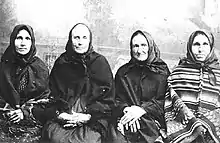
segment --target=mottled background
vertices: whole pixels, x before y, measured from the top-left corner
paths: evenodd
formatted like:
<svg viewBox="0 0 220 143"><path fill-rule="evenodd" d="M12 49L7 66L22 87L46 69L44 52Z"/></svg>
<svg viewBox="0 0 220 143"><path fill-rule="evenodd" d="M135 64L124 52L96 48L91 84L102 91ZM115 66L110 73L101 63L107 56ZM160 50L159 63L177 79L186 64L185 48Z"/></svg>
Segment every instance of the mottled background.
<svg viewBox="0 0 220 143"><path fill-rule="evenodd" d="M178 62L179 58L183 57L186 51L186 42L191 32L197 29L202 28L212 31L216 39L216 53L219 57L220 53L220 0L0 0L0 54L2 54L7 46L8 46L10 33L16 24L23 23L31 25L35 32L38 51L38 56L44 60L48 65L48 69L52 67L54 61L64 49L67 39L69 31L76 22L83 22L89 25L93 33L93 44L96 50L106 56L114 73L115 73L119 66L120 66L129 60L129 43L131 35L137 29L148 31L154 38L161 51L161 56L168 64L171 70Z"/></svg>

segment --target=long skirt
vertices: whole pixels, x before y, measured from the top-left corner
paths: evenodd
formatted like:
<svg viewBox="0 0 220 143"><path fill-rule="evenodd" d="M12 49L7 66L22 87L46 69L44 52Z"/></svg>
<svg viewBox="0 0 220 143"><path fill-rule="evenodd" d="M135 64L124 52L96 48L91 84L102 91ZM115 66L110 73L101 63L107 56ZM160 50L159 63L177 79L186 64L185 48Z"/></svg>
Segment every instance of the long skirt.
<svg viewBox="0 0 220 143"><path fill-rule="evenodd" d="M42 143L101 143L101 136L99 132L94 131L86 125L78 126L71 128L64 128L58 123L51 121L47 123L43 129L42 136Z"/></svg>
<svg viewBox="0 0 220 143"><path fill-rule="evenodd" d="M122 135L120 131L118 131L116 125L111 124L108 129L109 129L108 139L108 143L154 143L155 141L159 136L159 132L158 128L155 123L151 120L149 120L142 118L143 120L140 121L141 125L142 125L141 129L140 129L136 132L131 132L130 129L126 131L125 130L125 135Z"/></svg>
<svg viewBox="0 0 220 143"><path fill-rule="evenodd" d="M30 120L22 120L18 123L14 124L8 121L1 119L0 120L0 143L38 143L41 136L41 133L42 125L39 124Z"/></svg>

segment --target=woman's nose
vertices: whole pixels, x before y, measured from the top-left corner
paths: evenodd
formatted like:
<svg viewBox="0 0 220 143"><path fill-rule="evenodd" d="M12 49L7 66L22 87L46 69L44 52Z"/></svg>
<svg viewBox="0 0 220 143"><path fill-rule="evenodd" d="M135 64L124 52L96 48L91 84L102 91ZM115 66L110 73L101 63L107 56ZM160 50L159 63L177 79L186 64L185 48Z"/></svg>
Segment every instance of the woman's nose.
<svg viewBox="0 0 220 143"><path fill-rule="evenodd" d="M201 53L202 51L202 47L200 45L198 48L198 52Z"/></svg>
<svg viewBox="0 0 220 143"><path fill-rule="evenodd" d="M23 46L25 45L25 41L23 39L21 42L22 47Z"/></svg>

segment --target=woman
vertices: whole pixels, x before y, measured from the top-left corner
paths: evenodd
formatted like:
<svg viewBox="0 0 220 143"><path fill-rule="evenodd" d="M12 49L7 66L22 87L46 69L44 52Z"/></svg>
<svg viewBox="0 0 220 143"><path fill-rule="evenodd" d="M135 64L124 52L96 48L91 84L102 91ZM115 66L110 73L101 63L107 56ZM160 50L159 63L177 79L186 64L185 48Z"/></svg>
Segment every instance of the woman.
<svg viewBox="0 0 220 143"><path fill-rule="evenodd" d="M139 31L134 32L132 36L130 41L131 55L131 60L127 63L118 69L115 79L116 94L117 110L115 110L114 114L117 118L117 122L115 125L116 130L112 132L112 141L110 142L117 143L152 143L159 137L160 133L159 134L160 129L165 129L164 122L164 117L163 106L167 85L167 79L169 72L167 65L160 59L160 55L159 50L150 34L146 32L138 30Z"/></svg>
<svg viewBox="0 0 220 143"><path fill-rule="evenodd" d="M39 139L40 135L41 123L45 120L43 115L44 105L47 101L47 97L49 93L49 87L48 80L49 72L45 64L39 58L34 55L36 54L35 39L33 30L30 26L21 24L16 26L11 34L10 39L10 44L4 53L1 59L0 68L0 110L1 114L0 121L0 142L14 142L18 143L29 142L35 142Z"/></svg>
<svg viewBox="0 0 220 143"><path fill-rule="evenodd" d="M187 53L186 58L181 59L178 66L174 70L171 74L168 81L169 85L169 91L167 94L165 102L165 115L167 127L167 135L166 142L173 143L219 143L220 141L220 83L220 66L217 58L214 52L214 38L212 34L204 30L199 30L194 32L193 32L189 38L187 45Z"/></svg>
<svg viewBox="0 0 220 143"><path fill-rule="evenodd" d="M69 38L66 47L66 51L57 59L51 72L50 78L51 94L56 102L57 117L50 121L44 129L43 134L43 139L45 142L58 143L95 143L104 142L107 132L108 119L111 115L111 106L113 106L113 92L113 76L109 65L105 57L95 52L92 45L92 34L89 28L84 23L78 23L69 31Z"/></svg>

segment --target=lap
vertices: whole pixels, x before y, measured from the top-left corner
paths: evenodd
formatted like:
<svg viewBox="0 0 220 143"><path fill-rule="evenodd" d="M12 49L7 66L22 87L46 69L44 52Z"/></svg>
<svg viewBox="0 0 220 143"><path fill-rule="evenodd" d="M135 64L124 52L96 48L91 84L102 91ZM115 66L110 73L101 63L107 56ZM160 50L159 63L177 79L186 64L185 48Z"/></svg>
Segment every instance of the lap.
<svg viewBox="0 0 220 143"><path fill-rule="evenodd" d="M45 141L53 143L99 143L99 142L101 143L101 136L98 132L91 130L88 126L84 125L71 128L68 129L64 128L57 123L53 122L49 122L44 128L43 131L43 135L42 140Z"/></svg>
<svg viewBox="0 0 220 143"><path fill-rule="evenodd" d="M13 124L9 122L2 119L0 119L0 142L8 142L25 143L34 143L38 142L40 138L41 126L41 125L34 124L36 125L30 125L30 122L25 120L21 122L18 124Z"/></svg>

